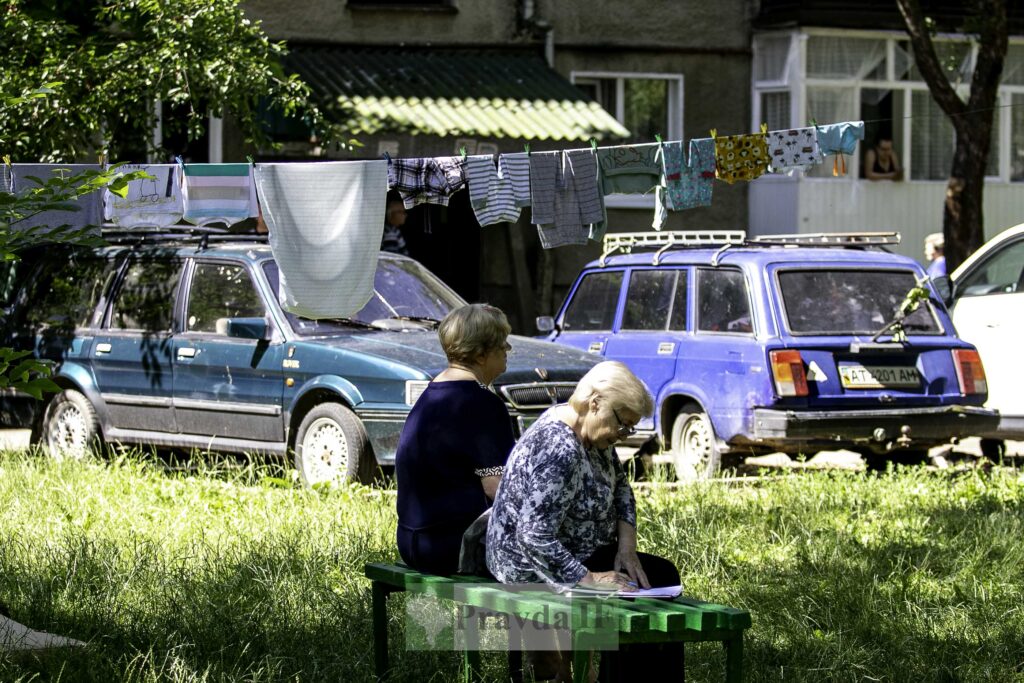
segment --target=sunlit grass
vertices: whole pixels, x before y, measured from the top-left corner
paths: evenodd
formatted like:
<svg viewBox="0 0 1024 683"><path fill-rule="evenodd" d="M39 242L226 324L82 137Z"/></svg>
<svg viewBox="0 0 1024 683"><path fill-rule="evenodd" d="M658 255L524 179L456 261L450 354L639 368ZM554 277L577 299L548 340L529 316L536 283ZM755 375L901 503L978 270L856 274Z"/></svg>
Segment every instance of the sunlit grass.
<svg viewBox="0 0 1024 683"><path fill-rule="evenodd" d="M316 493L293 486L287 469L223 459L191 469L171 469L153 456L133 454L111 460L57 463L17 452L0 456L0 503L5 511L0 536L0 596L17 620L90 642L83 651L0 655L0 681L370 681L373 663L368 582L361 577L364 562L396 560L393 493L360 487ZM1024 679L1024 480L1015 473L944 475L909 469L886 477L843 472L781 477L758 485L701 485L637 490L642 549L670 557L681 568L688 595L751 610L755 622L746 642L745 681L1008 681ZM394 601L392 652L396 681L454 680L459 662L452 653L403 652L400 635L404 620L400 599ZM688 647L688 681L720 681L725 660L717 643ZM501 657L484 656L492 681L508 676Z"/></svg>

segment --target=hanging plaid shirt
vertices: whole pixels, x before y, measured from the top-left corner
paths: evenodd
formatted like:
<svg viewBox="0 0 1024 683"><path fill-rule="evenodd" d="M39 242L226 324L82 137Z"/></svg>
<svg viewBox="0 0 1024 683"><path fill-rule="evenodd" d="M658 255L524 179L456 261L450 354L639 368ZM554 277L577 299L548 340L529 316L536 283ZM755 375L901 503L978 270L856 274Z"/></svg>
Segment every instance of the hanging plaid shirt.
<svg viewBox="0 0 1024 683"><path fill-rule="evenodd" d="M410 209L420 204L428 203L447 206L451 195L465 186L464 160L460 157L440 157L430 158L390 159L388 169L388 180L389 188L398 191L402 197L405 208Z"/></svg>

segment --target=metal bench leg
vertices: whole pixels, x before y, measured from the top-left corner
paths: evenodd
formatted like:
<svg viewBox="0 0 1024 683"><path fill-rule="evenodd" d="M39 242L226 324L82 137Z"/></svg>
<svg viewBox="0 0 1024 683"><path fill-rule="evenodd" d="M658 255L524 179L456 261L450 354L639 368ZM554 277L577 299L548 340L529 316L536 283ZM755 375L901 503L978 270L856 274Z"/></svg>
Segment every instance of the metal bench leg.
<svg viewBox="0 0 1024 683"><path fill-rule="evenodd" d="M387 612L387 598L391 591L389 587L375 580L372 584L372 612L374 643L375 671L377 680L383 680L388 670L388 635Z"/></svg>
<svg viewBox="0 0 1024 683"><path fill-rule="evenodd" d="M727 683L741 683L742 679L743 649L743 635L742 631L738 636L724 641L723 644L726 650L726 679Z"/></svg>
<svg viewBox="0 0 1024 683"><path fill-rule="evenodd" d="M471 683L481 680L482 672L480 649L480 641L479 622L474 614L467 621L464 633L463 653L464 675L464 680ZM463 608L459 604L458 609Z"/></svg>

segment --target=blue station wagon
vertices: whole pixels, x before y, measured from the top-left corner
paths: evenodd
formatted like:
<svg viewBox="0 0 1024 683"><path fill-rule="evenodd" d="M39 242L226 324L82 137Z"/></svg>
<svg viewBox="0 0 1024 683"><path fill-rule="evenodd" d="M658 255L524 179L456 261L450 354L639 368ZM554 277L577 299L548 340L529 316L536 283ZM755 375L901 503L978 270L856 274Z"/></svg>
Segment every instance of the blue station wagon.
<svg viewBox="0 0 1024 683"><path fill-rule="evenodd" d="M679 477L708 476L719 470L724 456L779 451L796 454L839 448L855 449L876 466L888 459L920 459L929 447L984 430L998 421L996 413L981 407L987 394L984 371L975 347L957 337L944 305L933 294L896 326L890 326L911 290L925 277L915 261L883 250L899 236L888 234L789 236L748 240L741 231L608 234L603 258L585 266L554 319L537 320L547 339L627 364L646 383L656 399L655 415L639 424L638 440L656 440L671 457Z"/></svg>
<svg viewBox="0 0 1024 683"><path fill-rule="evenodd" d="M64 391L44 402L6 392L0 396L0 419L9 426L30 426L52 454L78 456L97 441L284 455L293 452L298 473L308 485L346 477L369 481L380 465L392 465L398 438L409 410L432 377L447 366L435 329L442 316L465 302L414 259L381 253L370 303L350 319L308 320L283 311L277 300L279 272L267 243L246 235L199 241L136 238L99 249L48 249L32 252L0 274L0 292L5 310L1 344L32 351L55 364L54 378ZM590 353L512 335L507 370L493 386L506 403L517 434L549 406L567 399L579 378L598 361Z"/></svg>

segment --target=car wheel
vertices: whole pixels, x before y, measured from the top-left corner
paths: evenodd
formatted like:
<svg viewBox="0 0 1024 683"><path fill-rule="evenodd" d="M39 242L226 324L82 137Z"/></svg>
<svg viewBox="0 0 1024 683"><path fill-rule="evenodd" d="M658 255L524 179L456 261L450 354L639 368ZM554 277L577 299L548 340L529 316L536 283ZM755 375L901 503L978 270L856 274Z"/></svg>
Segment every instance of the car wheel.
<svg viewBox="0 0 1024 683"><path fill-rule="evenodd" d="M362 424L350 410L339 403L323 403L312 408L304 417L298 428L295 444L295 466L303 483L310 487L322 484L336 484L346 480L368 483L372 481L376 467L368 437Z"/></svg>
<svg viewBox="0 0 1024 683"><path fill-rule="evenodd" d="M721 466L721 458L712 424L706 413L697 405L689 404L677 415L673 423L671 442L673 463L678 480L708 479L716 476Z"/></svg>
<svg viewBox="0 0 1024 683"><path fill-rule="evenodd" d="M102 444L98 418L95 409L87 398L78 390L68 389L56 395L47 406L42 422L42 440L50 456L59 460L67 458L77 460L82 458Z"/></svg>
<svg viewBox="0 0 1024 683"><path fill-rule="evenodd" d="M1004 441L999 439L985 438L980 439L980 449L983 456L988 459L996 463L1000 462L1005 455L1006 445Z"/></svg>

